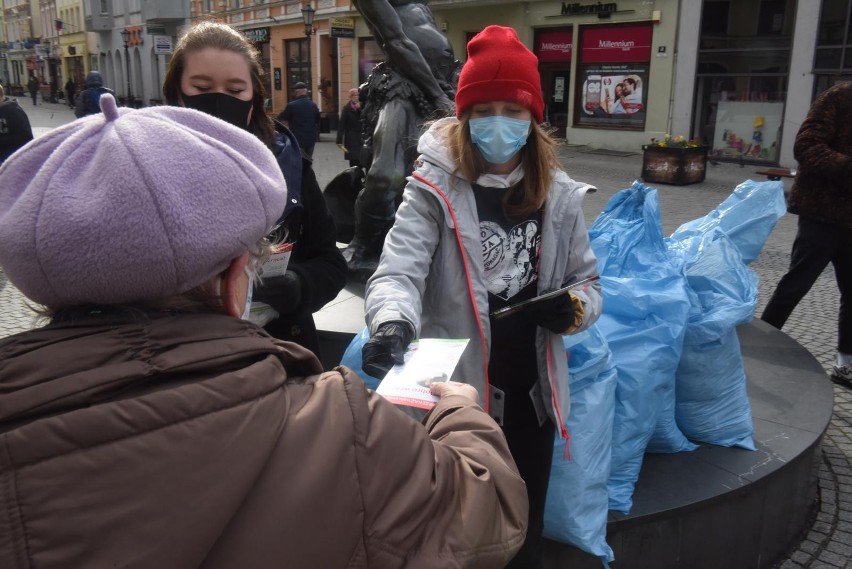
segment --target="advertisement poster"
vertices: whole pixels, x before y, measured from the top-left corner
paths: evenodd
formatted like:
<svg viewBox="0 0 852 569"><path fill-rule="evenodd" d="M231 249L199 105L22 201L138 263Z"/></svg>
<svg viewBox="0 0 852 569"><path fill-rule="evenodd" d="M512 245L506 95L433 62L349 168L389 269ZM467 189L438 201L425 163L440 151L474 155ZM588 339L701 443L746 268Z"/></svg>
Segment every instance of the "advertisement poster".
<svg viewBox="0 0 852 569"><path fill-rule="evenodd" d="M582 81L579 101L581 111L577 117L577 125L582 126L614 126L644 128L646 111L649 69L647 64L588 64L581 66L578 76Z"/></svg>
<svg viewBox="0 0 852 569"><path fill-rule="evenodd" d="M607 26L585 26L581 28L581 50L577 76L577 92L575 112L575 126L590 127L644 129L648 99L649 87L648 83L653 29L649 24L632 24Z"/></svg>

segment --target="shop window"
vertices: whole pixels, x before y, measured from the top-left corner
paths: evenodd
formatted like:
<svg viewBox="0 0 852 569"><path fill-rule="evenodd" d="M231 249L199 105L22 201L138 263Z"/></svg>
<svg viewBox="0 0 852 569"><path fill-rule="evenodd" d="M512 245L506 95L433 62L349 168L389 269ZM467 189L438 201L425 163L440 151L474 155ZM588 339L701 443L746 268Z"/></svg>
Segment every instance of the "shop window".
<svg viewBox="0 0 852 569"><path fill-rule="evenodd" d="M574 106L574 127L613 128L637 130L644 130L648 99L651 44L653 29L649 24L606 26L582 26L580 30L579 49L579 63L576 75Z"/></svg>
<svg viewBox="0 0 852 569"><path fill-rule="evenodd" d="M773 34L779 34L783 33L785 16L786 11L785 0L762 0L760 4L760 10L758 20L758 34L766 35Z"/></svg>
<svg viewBox="0 0 852 569"><path fill-rule="evenodd" d="M545 106L544 111L544 121L550 125L554 130L553 134L559 137L564 136L569 120L569 86L572 54L573 50L573 27L561 27L536 30L534 45L534 52L539 60L539 69Z"/></svg>
<svg viewBox="0 0 852 569"><path fill-rule="evenodd" d="M851 0L823 0L818 26L817 47L815 51L814 64L815 83L813 97L826 89L839 82L848 80L852 66L852 11Z"/></svg>
<svg viewBox="0 0 852 569"><path fill-rule="evenodd" d="M839 48L816 48L814 65L815 69L836 69L841 67L842 55L843 49Z"/></svg>
<svg viewBox="0 0 852 569"><path fill-rule="evenodd" d="M311 84L310 47L308 38L302 38L298 39L285 40L285 53L287 60L287 90L288 94L292 93L293 85L298 82L304 82L310 88Z"/></svg>
<svg viewBox="0 0 852 569"><path fill-rule="evenodd" d="M834 45L842 45L847 34L846 18L848 11L849 0L832 0L830 1L823 1L818 31L817 45L823 46Z"/></svg>
<svg viewBox="0 0 852 569"><path fill-rule="evenodd" d="M723 36L727 35L728 29L728 21L730 8L730 4L729 0L722 1L705 1L702 10L702 18L701 25L703 33L708 34Z"/></svg>
<svg viewBox="0 0 852 569"><path fill-rule="evenodd" d="M727 29L721 32L721 16L715 13L722 3L705 1L704 6L697 71L697 83L692 136L696 136L709 146L711 156L721 159L776 162L780 143L792 40L792 28L796 5L795 0L738 0L727 4L725 15ZM825 52L826 57L835 55Z"/></svg>

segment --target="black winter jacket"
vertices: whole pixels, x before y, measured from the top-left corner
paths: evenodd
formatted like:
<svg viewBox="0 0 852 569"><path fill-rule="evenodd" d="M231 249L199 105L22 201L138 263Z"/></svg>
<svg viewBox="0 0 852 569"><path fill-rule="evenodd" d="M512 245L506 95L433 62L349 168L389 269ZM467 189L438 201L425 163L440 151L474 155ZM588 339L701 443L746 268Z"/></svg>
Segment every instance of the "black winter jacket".
<svg viewBox="0 0 852 569"><path fill-rule="evenodd" d="M359 160L362 143L362 135L361 110L352 108L351 104L347 103L341 110L337 134L337 144L343 144L347 151L344 156L345 160Z"/></svg>
<svg viewBox="0 0 852 569"><path fill-rule="evenodd" d="M310 349L319 356L319 343L312 314L334 299L346 284L347 268L345 261L336 243L334 223L318 184L310 161L301 151L292 131L277 123L277 130L272 148L287 183L288 192L287 205L279 220L281 225L276 233L280 236L286 235L286 241L294 243L288 268L299 278L301 295L300 301L295 311L286 298L276 299L274 287L259 285L253 292L254 300L266 302L282 314L264 327L266 331L277 338L295 342Z"/></svg>
<svg viewBox="0 0 852 569"><path fill-rule="evenodd" d="M25 111L13 100L7 99L0 103L0 164L2 164L10 155L33 139L33 134L30 123Z"/></svg>

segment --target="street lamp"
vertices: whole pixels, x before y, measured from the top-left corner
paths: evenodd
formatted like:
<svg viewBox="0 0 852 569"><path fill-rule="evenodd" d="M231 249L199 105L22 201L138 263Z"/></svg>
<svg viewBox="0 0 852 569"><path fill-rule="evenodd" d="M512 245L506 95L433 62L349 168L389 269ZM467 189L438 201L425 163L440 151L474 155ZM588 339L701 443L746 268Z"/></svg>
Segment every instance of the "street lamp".
<svg viewBox="0 0 852 569"><path fill-rule="evenodd" d="M313 23L315 12L310 3L304 5L301 11L305 28L305 34L308 38L313 34Z"/></svg>
<svg viewBox="0 0 852 569"><path fill-rule="evenodd" d="M131 90L131 74L129 52L130 31L125 28L120 33L124 46L126 63L127 81L127 100L126 105L131 106L132 97Z"/></svg>
<svg viewBox="0 0 852 569"><path fill-rule="evenodd" d="M308 77L307 84L311 86L311 58L310 39L309 39L313 32L313 24L315 13L315 9L312 8L310 1L303 6L301 11L305 28L305 34L308 39L307 60L308 66Z"/></svg>

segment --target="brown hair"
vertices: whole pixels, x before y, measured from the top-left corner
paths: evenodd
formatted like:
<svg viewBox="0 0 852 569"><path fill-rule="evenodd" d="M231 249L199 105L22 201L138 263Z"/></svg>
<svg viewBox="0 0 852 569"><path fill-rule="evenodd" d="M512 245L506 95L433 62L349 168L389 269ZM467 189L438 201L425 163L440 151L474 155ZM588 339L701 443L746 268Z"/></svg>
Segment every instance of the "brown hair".
<svg viewBox="0 0 852 569"><path fill-rule="evenodd" d="M207 48L222 49L242 55L249 66L253 93L251 118L248 129L269 147L273 143L274 129L272 122L266 114L264 105L266 96L262 81L263 73L258 52L245 36L229 26L215 21L203 21L187 29L178 42L166 72L163 87L163 95L168 105L180 105L180 86L187 54Z"/></svg>
<svg viewBox="0 0 852 569"><path fill-rule="evenodd" d="M520 184L507 194L503 204L504 210L509 217L515 219L527 217L542 207L547 199L552 181L552 170L560 167L555 152L555 142L541 126L533 120L530 134L525 145L521 150L524 175ZM465 111L457 122L450 123L445 127L450 153L457 165L456 171L469 180L473 181L486 172L486 162L472 142L469 129L470 111Z"/></svg>

